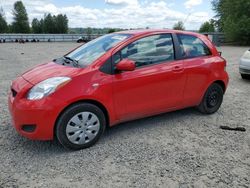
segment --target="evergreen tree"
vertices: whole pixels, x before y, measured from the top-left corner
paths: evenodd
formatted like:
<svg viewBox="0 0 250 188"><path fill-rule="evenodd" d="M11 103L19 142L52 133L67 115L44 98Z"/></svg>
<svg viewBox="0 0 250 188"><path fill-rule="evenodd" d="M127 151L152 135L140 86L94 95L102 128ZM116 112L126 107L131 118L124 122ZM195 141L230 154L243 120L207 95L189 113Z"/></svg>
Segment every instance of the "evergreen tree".
<svg viewBox="0 0 250 188"><path fill-rule="evenodd" d="M44 33L44 19L42 19L39 21L39 25L40 33Z"/></svg>
<svg viewBox="0 0 250 188"><path fill-rule="evenodd" d="M44 21L44 33L54 33L55 31L55 25L54 20L51 14L50 13L46 15L45 14Z"/></svg>
<svg viewBox="0 0 250 188"><path fill-rule="evenodd" d="M59 33L67 33L67 27L68 23L66 19L65 21L64 15L60 14L58 15L57 15L55 19L56 25L56 32Z"/></svg>
<svg viewBox="0 0 250 188"><path fill-rule="evenodd" d="M54 16L56 15L46 14L43 21L41 19L40 24L42 26L43 26L45 34L46 33L54 33L54 34L58 33L60 34L69 32L68 31L68 19L66 15L58 14L60 15Z"/></svg>
<svg viewBox="0 0 250 188"><path fill-rule="evenodd" d="M18 1L14 3L13 17L14 21L12 24L12 26L13 32L18 33L29 33L30 31L29 23L28 18L28 17L25 6L23 5L22 1Z"/></svg>
<svg viewBox="0 0 250 188"><path fill-rule="evenodd" d="M5 19L4 12L2 8L0 8L0 33L4 33L8 32L8 25Z"/></svg>
<svg viewBox="0 0 250 188"><path fill-rule="evenodd" d="M40 22L37 18L34 18L32 22L32 29L33 33L41 33Z"/></svg>

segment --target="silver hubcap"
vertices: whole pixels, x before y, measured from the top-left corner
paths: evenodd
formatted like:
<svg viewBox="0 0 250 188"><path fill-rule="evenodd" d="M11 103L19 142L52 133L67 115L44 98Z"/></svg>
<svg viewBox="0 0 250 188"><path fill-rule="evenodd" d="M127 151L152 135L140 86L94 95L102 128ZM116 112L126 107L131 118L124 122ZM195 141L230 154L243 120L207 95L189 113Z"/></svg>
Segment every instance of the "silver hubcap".
<svg viewBox="0 0 250 188"><path fill-rule="evenodd" d="M90 112L81 112L72 117L67 124L66 129L66 134L69 141L75 144L79 144L79 145L87 143L91 141L95 138L99 131L100 127L100 122L97 116L94 114Z"/></svg>

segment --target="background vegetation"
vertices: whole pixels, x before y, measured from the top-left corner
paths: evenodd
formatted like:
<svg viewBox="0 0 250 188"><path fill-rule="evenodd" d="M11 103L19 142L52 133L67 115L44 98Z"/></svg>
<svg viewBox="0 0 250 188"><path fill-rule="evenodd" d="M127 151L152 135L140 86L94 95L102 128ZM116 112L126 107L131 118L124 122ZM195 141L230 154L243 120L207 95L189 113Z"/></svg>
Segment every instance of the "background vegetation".
<svg viewBox="0 0 250 188"><path fill-rule="evenodd" d="M21 0L14 3L13 12L12 11L13 17L13 21L9 26L6 21L4 12L2 8L0 8L0 33L68 33L68 19L66 15L59 14L57 15L46 14L43 19L38 20L37 18L34 18L31 23L31 27L30 28L29 22L28 15L25 7Z"/></svg>
<svg viewBox="0 0 250 188"><path fill-rule="evenodd" d="M31 25L32 25L32 31L35 33L48 33L53 34L58 33L56 34L67 33L68 31L68 19L66 15L58 14L57 16L49 14L46 14L43 19L38 20L37 18L34 18Z"/></svg>
<svg viewBox="0 0 250 188"><path fill-rule="evenodd" d="M42 34L40 33L59 34L69 33L74 34L103 34L110 33L122 30L123 29L115 28L89 28L91 27L85 28L69 28L68 25L68 19L66 15L61 14L55 15L50 14L45 14L43 18L39 20L39 19L35 18L31 21L31 25L29 25L29 21L27 12L25 7L22 1L18 1L14 3L13 12L13 19L14 21L9 25L7 24L4 12L2 8L0 6L0 33L31 33Z"/></svg>
<svg viewBox="0 0 250 188"><path fill-rule="evenodd" d="M214 11L218 14L216 15L217 21L217 27L218 31L224 32L227 40L230 41L234 42L238 44L249 45L250 43L250 0L239 0L235 1L229 0L213 0L212 2Z"/></svg>
<svg viewBox="0 0 250 188"><path fill-rule="evenodd" d="M215 32L215 23L216 21L212 19L211 20L206 22L202 24L199 30L200 33Z"/></svg>
<svg viewBox="0 0 250 188"><path fill-rule="evenodd" d="M185 30L184 23L181 21L177 22L175 25L174 23L173 29L176 30Z"/></svg>
<svg viewBox="0 0 250 188"><path fill-rule="evenodd" d="M250 0L239 0L235 1L229 0L212 0L213 9L216 13L215 18L202 24L198 32L204 33L211 32L220 32L225 33L226 40L232 42L239 44L246 45L250 45ZM31 25L29 24L28 15L25 7L21 1L14 2L13 11L13 21L10 25L7 24L4 12L2 8L0 8L0 33L66 33L89 34L104 34L122 30L123 29L111 28L68 28L68 19L66 15L61 14L55 15L49 14L45 14L43 18L39 20L40 19L35 18L31 21ZM173 29L180 30L185 30L185 23L179 20L173 27Z"/></svg>

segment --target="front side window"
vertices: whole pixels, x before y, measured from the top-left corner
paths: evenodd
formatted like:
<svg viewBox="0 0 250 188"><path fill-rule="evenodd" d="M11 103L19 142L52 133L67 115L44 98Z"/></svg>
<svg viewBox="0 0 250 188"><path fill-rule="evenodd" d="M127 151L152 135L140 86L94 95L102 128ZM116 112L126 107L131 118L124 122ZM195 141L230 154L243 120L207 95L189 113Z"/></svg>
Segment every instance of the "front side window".
<svg viewBox="0 0 250 188"><path fill-rule="evenodd" d="M143 38L136 41L130 44L126 47L124 48L113 56L113 60L115 64L119 62L123 59L129 59L135 61L137 67L164 62L174 60L174 50L172 38L171 34L162 34L158 35L155 35Z"/></svg>
<svg viewBox="0 0 250 188"><path fill-rule="evenodd" d="M195 57L206 56L211 55L211 53L209 49L202 40L194 36L190 35L177 34L180 45L182 56L184 58L191 58Z"/></svg>
<svg viewBox="0 0 250 188"><path fill-rule="evenodd" d="M115 46L119 43L125 40L131 36L130 34L110 34L98 38L83 45L67 55L67 57L76 61L77 61L80 66L84 67L90 64L103 55L109 50Z"/></svg>

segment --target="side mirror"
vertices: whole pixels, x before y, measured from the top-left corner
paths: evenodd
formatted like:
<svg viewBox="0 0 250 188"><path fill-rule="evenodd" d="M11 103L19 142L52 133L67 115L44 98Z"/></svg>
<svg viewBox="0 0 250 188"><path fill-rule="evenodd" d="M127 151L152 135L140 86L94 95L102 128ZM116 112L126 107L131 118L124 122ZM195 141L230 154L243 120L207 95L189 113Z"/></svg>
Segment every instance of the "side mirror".
<svg viewBox="0 0 250 188"><path fill-rule="evenodd" d="M116 66L116 69L120 71L131 71L135 70L136 66L134 61L129 59L125 59L121 60Z"/></svg>

